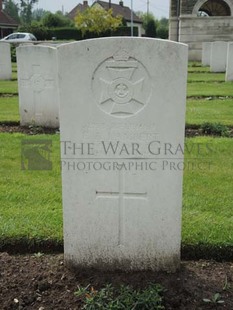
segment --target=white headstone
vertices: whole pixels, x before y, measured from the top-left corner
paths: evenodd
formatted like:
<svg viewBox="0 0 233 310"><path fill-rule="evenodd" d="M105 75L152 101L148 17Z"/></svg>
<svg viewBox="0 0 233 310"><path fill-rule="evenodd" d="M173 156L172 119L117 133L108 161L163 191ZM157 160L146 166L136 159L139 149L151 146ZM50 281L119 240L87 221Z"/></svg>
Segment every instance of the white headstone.
<svg viewBox="0 0 233 310"><path fill-rule="evenodd" d="M233 43L231 42L232 43L228 43L228 47L227 60L226 73L225 80L228 81L233 81Z"/></svg>
<svg viewBox="0 0 233 310"><path fill-rule="evenodd" d="M10 43L1 42L0 43L0 80L10 80L12 76L11 57Z"/></svg>
<svg viewBox="0 0 233 310"><path fill-rule="evenodd" d="M21 125L28 125L33 124L37 126L42 126L54 128L59 127L59 115L58 92L58 84L57 65L56 48L44 46L28 45L17 47L18 82L19 88L19 97L20 119Z"/></svg>
<svg viewBox="0 0 233 310"><path fill-rule="evenodd" d="M210 71L213 72L224 72L226 71L226 67L227 53L228 43L223 41L215 41L217 42L212 42L211 47L210 67Z"/></svg>
<svg viewBox="0 0 233 310"><path fill-rule="evenodd" d="M107 38L90 40L64 45L58 48L60 104L62 175L64 219L64 243L65 259L67 263L76 266L93 267L111 269L141 270L145 269L162 270L174 270L179 267L180 257L181 228L182 180L183 154L181 150L184 142L186 87L188 48L183 44L162 40L135 38Z"/></svg>
<svg viewBox="0 0 233 310"><path fill-rule="evenodd" d="M202 66L210 66L211 49L211 42L203 42L202 45Z"/></svg>

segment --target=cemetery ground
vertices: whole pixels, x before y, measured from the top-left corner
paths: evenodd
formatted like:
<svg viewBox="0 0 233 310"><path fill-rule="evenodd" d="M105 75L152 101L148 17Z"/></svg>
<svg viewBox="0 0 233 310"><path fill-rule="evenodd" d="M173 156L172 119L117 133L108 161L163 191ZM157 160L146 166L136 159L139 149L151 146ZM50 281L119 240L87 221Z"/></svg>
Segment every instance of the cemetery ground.
<svg viewBox="0 0 233 310"><path fill-rule="evenodd" d="M0 158L1 162L0 197L1 202L0 227L0 309L83 309L119 309L233 309L233 193L232 189L233 179L232 133L233 123L233 97L232 82L224 82L225 75L210 73L208 68L195 63L190 63L189 67L186 122L187 128L185 159L187 166L184 172L183 202L182 253L181 270L173 274L150 272L136 272L132 273L116 272L98 272L94 270L80 270L75 274L65 268L62 254L62 207L61 192L59 131L32 126L23 128L19 126L17 79L17 67L13 66L13 81L0 81ZM21 139L34 140L47 139L52 141L52 150L51 159L53 166L52 171L37 171L21 170ZM133 308L128 302L139 303ZM107 301L112 302L112 308L106 305ZM118 289L124 285L118 298ZM137 294L129 290L128 285L135 290ZM158 282L162 288L154 285ZM122 301L128 306L122 307Z"/></svg>

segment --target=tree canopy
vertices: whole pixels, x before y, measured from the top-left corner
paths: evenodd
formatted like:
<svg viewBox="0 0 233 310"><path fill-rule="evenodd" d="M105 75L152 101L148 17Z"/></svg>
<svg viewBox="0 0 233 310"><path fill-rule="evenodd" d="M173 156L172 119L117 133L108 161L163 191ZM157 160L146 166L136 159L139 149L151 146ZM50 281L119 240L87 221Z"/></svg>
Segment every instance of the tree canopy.
<svg viewBox="0 0 233 310"><path fill-rule="evenodd" d="M20 21L19 12L19 8L18 4L17 4L12 0L5 0L4 5L4 11L16 21L18 22Z"/></svg>
<svg viewBox="0 0 233 310"><path fill-rule="evenodd" d="M93 7L89 7L91 8L87 8L83 13L79 12L75 18L75 24L78 29L81 30L83 36L88 32L92 32L98 34L104 33L105 32L109 30L115 30L120 26L122 25L122 18L121 16L113 17L112 15L112 11L111 9L107 11L101 8Z"/></svg>
<svg viewBox="0 0 233 310"><path fill-rule="evenodd" d="M22 20L22 22L26 24L30 24L32 20L32 12L33 6L39 1L37 0L20 0L20 16Z"/></svg>
<svg viewBox="0 0 233 310"><path fill-rule="evenodd" d="M54 14L49 12L44 15L41 21L42 21L42 24L46 27L62 27L69 26L67 27L73 26L74 22L67 17L62 14L62 12L59 12L59 11Z"/></svg>

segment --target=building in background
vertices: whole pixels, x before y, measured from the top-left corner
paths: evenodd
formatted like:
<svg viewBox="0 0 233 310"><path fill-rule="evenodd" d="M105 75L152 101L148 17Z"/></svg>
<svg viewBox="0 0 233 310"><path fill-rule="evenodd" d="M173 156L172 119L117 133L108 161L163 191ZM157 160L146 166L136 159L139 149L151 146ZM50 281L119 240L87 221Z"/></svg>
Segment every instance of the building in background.
<svg viewBox="0 0 233 310"><path fill-rule="evenodd" d="M189 60L201 60L201 56L202 42L223 41L233 41L233 0L170 0L170 9L169 32L169 39L180 42L187 43L189 46Z"/></svg>
<svg viewBox="0 0 233 310"><path fill-rule="evenodd" d="M100 1L95 1L92 5L92 7L96 6L105 10L109 10L111 7L113 16L116 17L117 15L122 16L127 26L130 27L131 25L131 9L128 7L124 6L123 0L118 3L120 4L115 4L110 2ZM74 9L72 9L68 15L73 20L78 13L78 12L82 13L85 9L89 7L88 2L89 1L83 1L83 4L79 3ZM138 36L142 36L144 34L144 30L142 26L143 23L141 19L134 13L133 14L133 26L138 28Z"/></svg>
<svg viewBox="0 0 233 310"><path fill-rule="evenodd" d="M14 31L14 30L18 28L19 24L12 18L7 14L4 12L2 2L4 1L0 0L0 38L2 38L8 35Z"/></svg>

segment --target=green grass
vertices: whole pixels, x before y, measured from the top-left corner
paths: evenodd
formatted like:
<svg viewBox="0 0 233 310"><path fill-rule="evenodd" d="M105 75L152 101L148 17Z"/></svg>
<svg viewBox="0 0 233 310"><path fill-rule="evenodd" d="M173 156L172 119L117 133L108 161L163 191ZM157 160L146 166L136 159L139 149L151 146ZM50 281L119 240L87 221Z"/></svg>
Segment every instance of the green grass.
<svg viewBox="0 0 233 310"><path fill-rule="evenodd" d="M14 134L0 133L0 172L1 176L0 183L0 200L1 204L0 223L0 245L17 240L25 240L29 244L37 240L41 241L45 240L62 241L62 211L61 188L61 177L59 161L59 135L51 135L28 136L18 133ZM182 235L183 245L233 246L233 218L232 214L233 202L233 139L223 138L196 137L186 139L186 165L190 165L184 174L183 211L183 231ZM233 98L208 100L203 98L201 99L187 99L186 124L199 125L207 122L212 123L219 123L233 126ZM209 67L202 67L197 63L190 63L189 70L188 97L233 97L233 84L230 82L224 83L224 74L214 74L209 72ZM21 140L26 138L34 140L41 139L48 139L53 141L53 152L52 157L53 167L52 171L33 171L21 170ZM0 97L0 121L19 121L18 102L18 97ZM17 93L17 81L0 81L0 94L12 94ZM202 155L197 154L198 145L201 153L208 143L214 152L205 151ZM13 78L17 73L17 66L13 63ZM191 155L187 152L192 149ZM204 163L200 166L196 165Z"/></svg>
<svg viewBox="0 0 233 310"><path fill-rule="evenodd" d="M13 72L17 72L17 63L12 63L12 70Z"/></svg>
<svg viewBox="0 0 233 310"><path fill-rule="evenodd" d="M189 62L188 68L188 72L210 72L210 67L208 66L203 67L201 64L202 63L196 62Z"/></svg>
<svg viewBox="0 0 233 310"><path fill-rule="evenodd" d="M30 137L20 134L6 134L2 133L0 136L0 163L1 161L0 172L1 176L0 181L1 218L0 233L1 242L5 243L5 239L14 238L17 240L21 238L27 238L29 241L33 239L46 239L62 240L62 220L61 197L61 180L59 164L59 137L56 135L47 136L43 135ZM26 138L35 140L40 139L49 139L53 141L53 153L52 155L53 167L52 171L33 171L21 170L21 140Z"/></svg>
<svg viewBox="0 0 233 310"><path fill-rule="evenodd" d="M0 97L0 122L9 121L19 121L20 118L19 113L18 97Z"/></svg>
<svg viewBox="0 0 233 310"><path fill-rule="evenodd" d="M17 72L12 71L12 78L13 80L17 80Z"/></svg>
<svg viewBox="0 0 233 310"><path fill-rule="evenodd" d="M218 83L217 82L213 83L207 83L201 82L203 83L188 83L187 90L187 96L190 97L199 97L206 96L204 97L210 96L208 97L215 96L223 96L221 97L229 96L233 96L233 84L232 82Z"/></svg>
<svg viewBox="0 0 233 310"><path fill-rule="evenodd" d="M1 163L0 170L1 177L0 182L1 219L0 232L0 245L10 240L27 239L29 243L35 240L47 240L62 241L62 216L61 181L59 159L59 135L50 135L28 136L19 133L15 134L0 133L0 159ZM194 244L203 243L207 245L233 245L233 218L232 214L233 200L232 186L233 182L233 139L227 138L218 138L201 137L186 139L186 165L195 165L199 163L201 167L195 166L185 170L184 180L183 217L183 244ZM26 138L34 140L41 139L51 139L53 143L52 156L53 167L52 171L33 171L21 170L21 140Z"/></svg>
<svg viewBox="0 0 233 310"><path fill-rule="evenodd" d="M111 309L118 310L128 309L135 310L149 309L160 310L164 310L162 294L164 290L160 285L156 284L150 283L146 289L136 290L129 286L122 285L117 289L111 285L107 285L99 290L95 290L92 286L83 287L79 287L75 294L82 302L81 309L92 310L107 310Z"/></svg>
<svg viewBox="0 0 233 310"><path fill-rule="evenodd" d="M189 83L194 82L225 82L225 74L223 73L198 73L194 72L196 73L188 73L188 81Z"/></svg>
<svg viewBox="0 0 233 310"><path fill-rule="evenodd" d="M17 94L18 92L18 83L15 79L14 81L0 81L0 94Z"/></svg>
<svg viewBox="0 0 233 310"><path fill-rule="evenodd" d="M187 100L186 111L186 124L191 125L189 124L194 124L199 125L207 122L214 123L220 122L221 124L233 126L233 99L217 100L213 100L201 99L199 100Z"/></svg>
<svg viewBox="0 0 233 310"><path fill-rule="evenodd" d="M182 239L184 244L201 244L210 245L233 246L233 217L232 213L233 203L233 192L232 188L233 180L233 139L225 138L218 138L196 137L198 138L186 139L188 145L191 150L191 145L196 146L190 154L186 153L186 163L198 163L201 165L186 170L184 176L183 211L183 235ZM200 145L198 150L197 144ZM193 159L198 157L198 160Z"/></svg>

